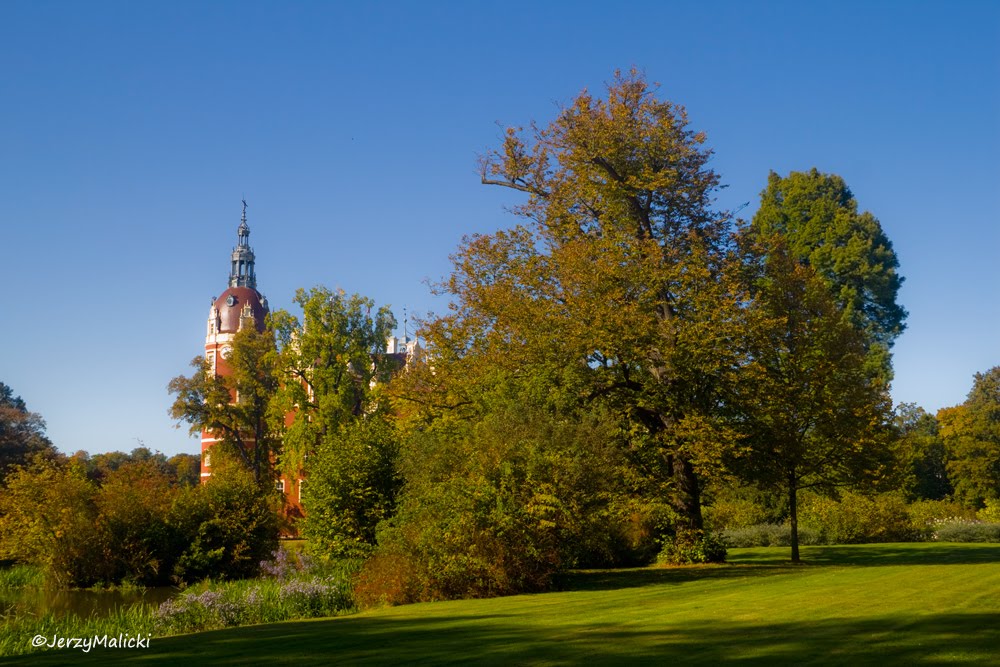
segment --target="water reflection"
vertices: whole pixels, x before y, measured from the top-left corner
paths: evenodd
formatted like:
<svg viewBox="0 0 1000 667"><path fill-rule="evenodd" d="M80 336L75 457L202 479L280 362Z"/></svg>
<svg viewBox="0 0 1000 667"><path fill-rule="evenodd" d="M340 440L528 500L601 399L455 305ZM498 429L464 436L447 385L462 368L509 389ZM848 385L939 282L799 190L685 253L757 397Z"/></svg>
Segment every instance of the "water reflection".
<svg viewBox="0 0 1000 667"><path fill-rule="evenodd" d="M49 613L59 616L74 613L82 617L89 617L93 615L104 616L116 609L143 603L157 605L179 593L178 589L170 587L159 587L138 591L39 590L34 589L0 590L0 616L42 615Z"/></svg>

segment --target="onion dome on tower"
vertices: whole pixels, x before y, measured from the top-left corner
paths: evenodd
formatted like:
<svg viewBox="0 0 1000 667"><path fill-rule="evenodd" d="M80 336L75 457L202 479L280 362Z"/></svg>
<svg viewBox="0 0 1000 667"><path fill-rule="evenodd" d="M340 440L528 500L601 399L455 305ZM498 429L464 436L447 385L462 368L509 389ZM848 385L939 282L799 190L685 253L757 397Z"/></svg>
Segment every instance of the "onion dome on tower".
<svg viewBox="0 0 1000 667"><path fill-rule="evenodd" d="M236 332L245 326L255 326L258 331L263 331L265 326L265 317L269 311L266 298L256 288L256 278L254 265L255 257L249 245L250 230L246 220L246 203L244 199L242 216L238 231L238 243L231 254L231 272L229 278L229 287L219 297L214 298L209 318L206 345L207 353L211 344L221 344L229 341Z"/></svg>

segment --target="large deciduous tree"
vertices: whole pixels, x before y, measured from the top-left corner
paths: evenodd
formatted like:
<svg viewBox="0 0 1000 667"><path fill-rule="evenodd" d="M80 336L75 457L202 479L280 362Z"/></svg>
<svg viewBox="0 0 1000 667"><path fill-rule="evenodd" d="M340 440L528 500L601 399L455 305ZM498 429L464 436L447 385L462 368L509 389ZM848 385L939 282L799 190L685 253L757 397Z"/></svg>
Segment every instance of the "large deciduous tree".
<svg viewBox="0 0 1000 667"><path fill-rule="evenodd" d="M748 362L742 372L739 394L750 451L736 463L752 480L786 494L790 514L792 562L799 562L797 492L809 488L827 489L877 479L888 472L890 406L886 384L866 370L865 335L846 320L817 272L792 257L781 239L775 238L763 256L762 270L747 315Z"/></svg>
<svg viewBox="0 0 1000 667"><path fill-rule="evenodd" d="M765 236L781 234L794 258L811 266L827 284L839 306L846 311L852 323L867 334L866 346L873 372L881 372L887 382L891 377L890 347L903 329L907 312L896 300L903 279L898 272L898 259L877 218L868 211L860 212L854 195L840 176L821 173L814 168L807 172L792 172L785 178L771 171L766 189L761 194L761 204L752 221L752 228Z"/></svg>
<svg viewBox="0 0 1000 667"><path fill-rule="evenodd" d="M401 359L386 353L386 341L397 323L387 307L376 309L370 299L317 287L309 291L298 290L295 301L303 311L302 321L282 310L271 316L281 349L280 364L283 381L278 403L285 426L281 464L286 471L306 470L308 477L303 496L306 516L302 529L315 549L340 556L364 554L375 541L375 525L391 513L400 481L395 469L398 437L388 416L382 388L394 371L400 370Z"/></svg>
<svg viewBox="0 0 1000 667"><path fill-rule="evenodd" d="M711 202L720 180L710 168L704 134L689 130L685 109L660 98L640 73L617 74L601 100L584 91L546 127L507 128L500 147L481 158L481 182L522 192L527 199L511 210L525 221L510 230L467 238L454 257L454 271L441 290L452 298L452 313L429 323L426 331L436 375L427 384L440 386L450 377L464 383L496 364L517 375L542 365L571 386L578 398L612 405L644 443L646 468L663 476L680 527L701 528L698 470L716 459L725 439L712 420L719 404L718 387L735 366L728 345L738 301L724 278L727 218L713 211ZM421 397L429 406L468 405L474 397L453 393ZM478 366L469 359L489 360Z"/></svg>

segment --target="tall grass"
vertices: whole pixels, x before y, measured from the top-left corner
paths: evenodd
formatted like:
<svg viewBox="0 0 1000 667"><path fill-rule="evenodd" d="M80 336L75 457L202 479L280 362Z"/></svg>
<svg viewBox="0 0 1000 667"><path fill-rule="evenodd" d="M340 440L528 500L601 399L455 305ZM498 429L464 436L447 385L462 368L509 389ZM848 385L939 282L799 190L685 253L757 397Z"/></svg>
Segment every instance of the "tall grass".
<svg viewBox="0 0 1000 667"><path fill-rule="evenodd" d="M45 584L45 578L43 570L35 566L22 564L18 564L8 568L0 569L0 590L8 590L28 588L42 588Z"/></svg>

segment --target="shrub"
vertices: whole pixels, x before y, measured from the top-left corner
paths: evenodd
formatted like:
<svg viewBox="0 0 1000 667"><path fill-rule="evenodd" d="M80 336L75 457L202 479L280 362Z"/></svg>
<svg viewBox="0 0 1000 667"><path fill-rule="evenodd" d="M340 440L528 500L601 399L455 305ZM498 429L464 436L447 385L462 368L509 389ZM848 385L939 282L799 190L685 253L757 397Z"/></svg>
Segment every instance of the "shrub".
<svg viewBox="0 0 1000 667"><path fill-rule="evenodd" d="M557 512L556 507L546 508L554 499L541 489L530 489L527 480L501 479L495 486L482 479L452 479L438 485L433 494L414 497L402 505L397 519L380 534L381 555L406 562L406 570L416 575L416 580L406 582L402 587L408 594L402 601L494 596L546 589L561 563L557 543L557 522L545 517L547 511ZM398 596L387 591L385 597L394 599ZM373 583L381 576L367 579Z"/></svg>
<svg viewBox="0 0 1000 667"><path fill-rule="evenodd" d="M791 546L791 530L789 524L759 524L742 528L733 528L722 531L721 537L728 546L736 548L742 547ZM819 534L812 530L800 526L798 530L799 545L813 545L821 543Z"/></svg>
<svg viewBox="0 0 1000 667"><path fill-rule="evenodd" d="M375 530L378 523L392 515L401 481L396 469L400 438L392 423L379 416L373 416L343 426L323 438L309 462L309 481L304 488L305 518L300 525L312 551L339 557L364 557L370 553L375 543Z"/></svg>
<svg viewBox="0 0 1000 667"><path fill-rule="evenodd" d="M954 520L966 520L975 518L975 513L958 503L948 499L940 500L919 500L912 503L907 508L914 531L916 540L930 540L937 526L944 522Z"/></svg>
<svg viewBox="0 0 1000 667"><path fill-rule="evenodd" d="M83 469L78 466L53 461L39 460L32 467L18 469L6 478L6 488L0 496L0 557L41 566L50 581L61 586L89 586L108 577L108 564L104 557L100 537L95 528L98 511L94 501L96 487L86 479Z"/></svg>
<svg viewBox="0 0 1000 667"><path fill-rule="evenodd" d="M355 588L364 604L506 595L548 589L556 573L567 567L604 560L617 561L656 543L658 514L647 504L615 503L614 485L622 484L617 465L622 456L610 428L594 418L558 419L520 396L494 396L496 402L482 418L410 433L404 441L400 470L407 481L394 518L379 525L377 549L360 572Z"/></svg>
<svg viewBox="0 0 1000 667"><path fill-rule="evenodd" d="M698 530L680 531L671 539L665 543L663 548L657 558L659 564L682 565L687 564L719 563L724 562L727 554L725 543L721 537Z"/></svg>
<svg viewBox="0 0 1000 667"><path fill-rule="evenodd" d="M949 520L940 522L934 529L932 537L935 541L950 542L1000 542L1000 523L987 523L971 520Z"/></svg>
<svg viewBox="0 0 1000 667"><path fill-rule="evenodd" d="M378 553L366 561L356 576L353 583L354 596L359 606L365 608L387 605L399 605L427 598L421 568L413 559L402 554Z"/></svg>
<svg viewBox="0 0 1000 667"><path fill-rule="evenodd" d="M888 493L870 496L845 491L839 501L824 496L808 495L802 501L799 516L799 527L817 532L822 542L828 544L844 544L912 541L920 538L920 531L913 526L902 494Z"/></svg>
<svg viewBox="0 0 1000 667"><path fill-rule="evenodd" d="M108 472L96 494L95 501L98 509L97 526L102 545L103 557L107 568L105 580L109 582L128 581L143 585L167 584L176 557L171 548L174 541L168 522L168 513L176 492L169 474L153 461L128 462L116 470Z"/></svg>
<svg viewBox="0 0 1000 667"><path fill-rule="evenodd" d="M221 579L249 578L257 575L261 564L277 548L278 520L272 491L256 483L251 475L243 469L233 466L215 471L208 484L182 491L171 509L170 524L181 543L178 547L179 554L173 573L176 580L188 582L210 577Z"/></svg>
<svg viewBox="0 0 1000 667"><path fill-rule="evenodd" d="M762 491L752 487L734 487L717 489L712 492L710 502L703 509L706 527L713 531L719 531L735 528L743 528L759 525L780 523L787 514L786 504L783 498L778 498L775 494Z"/></svg>
<svg viewBox="0 0 1000 667"><path fill-rule="evenodd" d="M274 579L239 581L222 584L206 584L197 591L190 591L161 604L155 613L156 633L162 635L196 632L240 625L280 622L285 620L331 616L353 609L354 603L346 582L330 577L300 576L295 578L282 580Z"/></svg>

